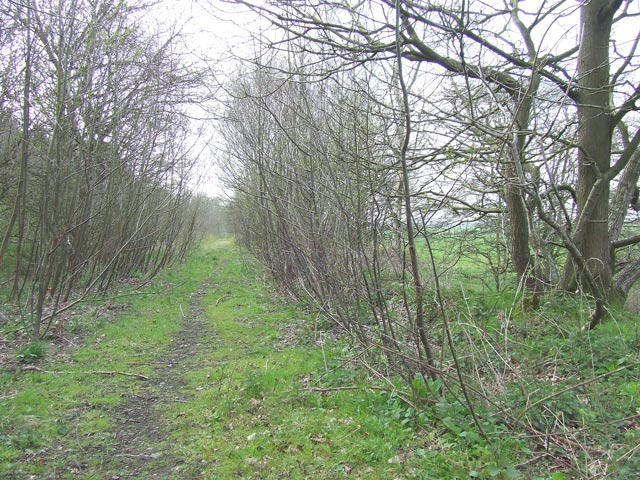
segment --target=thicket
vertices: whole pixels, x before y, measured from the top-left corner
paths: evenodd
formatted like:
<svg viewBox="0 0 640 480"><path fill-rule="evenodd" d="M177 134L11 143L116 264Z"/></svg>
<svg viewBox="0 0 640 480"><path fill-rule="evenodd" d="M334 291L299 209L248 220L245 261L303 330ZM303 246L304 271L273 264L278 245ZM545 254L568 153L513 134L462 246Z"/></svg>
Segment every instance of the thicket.
<svg viewBox="0 0 640 480"><path fill-rule="evenodd" d="M566 2L532 11L522 9L516 1L501 10L457 1L446 8L426 2L382 2L243 3L272 23L273 29L262 34L263 50L240 71L230 85L224 132L227 157L223 164L229 186L235 191L232 217L237 238L264 263L285 293L311 303L357 346L358 360L376 378L401 379L413 389L418 409L435 406L449 431L473 445L499 446L512 433L536 452L522 470L540 463L590 478L608 474L626 475L637 467L630 457L636 452L638 395L623 393L638 386L637 333L619 306L639 277L637 187L640 161L637 107L638 89L627 83L638 61L636 40L608 53L613 32L633 18L629 2L590 2L579 7ZM581 8L582 36L565 45L533 40L577 17ZM621 321L590 332L603 321ZM624 424L624 435L610 429Z"/></svg>
<svg viewBox="0 0 640 480"><path fill-rule="evenodd" d="M138 26L148 7L112 0L86 1L49 0L1 3L0 10L0 267L4 322L16 324L36 338L43 336L59 314L88 295L107 291L114 283L132 276L150 276L182 257L196 240L201 207L187 187L194 161L189 152L187 105L194 102L202 75L179 53L177 32L150 32Z"/></svg>

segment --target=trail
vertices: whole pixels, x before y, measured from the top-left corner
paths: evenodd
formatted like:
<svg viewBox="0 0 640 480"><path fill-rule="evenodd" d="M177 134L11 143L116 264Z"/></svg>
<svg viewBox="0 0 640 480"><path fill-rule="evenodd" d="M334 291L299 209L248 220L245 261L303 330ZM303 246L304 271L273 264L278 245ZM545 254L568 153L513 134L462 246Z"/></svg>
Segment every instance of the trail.
<svg viewBox="0 0 640 480"><path fill-rule="evenodd" d="M141 389L137 389L136 393L123 394L127 399L110 413L114 421L113 435L115 444L109 447L108 456L108 470L121 472L110 479L114 480L130 478L179 478L180 466L184 463L179 447L169 442L170 431L162 412L169 404L186 402L190 396L190 392L186 390L186 383L182 374L198 363L199 354L215 347L215 332L205 318L201 300L213 285L208 279L191 297L191 301L181 328L174 336L168 348L160 353L153 362L153 371L148 381L143 382Z"/></svg>
<svg viewBox="0 0 640 480"><path fill-rule="evenodd" d="M339 347L333 331L325 330L301 309L282 300L264 281L261 271L236 250L220 244L196 252L184 266L157 279L152 290L163 297L142 296L102 323L81 346L42 364L41 371L20 372L18 387L40 402L31 407L24 422L13 428L28 432L29 422L50 427L27 448L17 462L0 464L0 478L28 480L133 479L278 479L283 478L333 480L347 477L364 480L417 478L412 470L423 468L424 457L409 454L425 444L404 423L389 420L404 411L384 393L366 387L356 367L334 356L345 353L344 345ZM93 371L127 372L144 377L87 375Z"/></svg>

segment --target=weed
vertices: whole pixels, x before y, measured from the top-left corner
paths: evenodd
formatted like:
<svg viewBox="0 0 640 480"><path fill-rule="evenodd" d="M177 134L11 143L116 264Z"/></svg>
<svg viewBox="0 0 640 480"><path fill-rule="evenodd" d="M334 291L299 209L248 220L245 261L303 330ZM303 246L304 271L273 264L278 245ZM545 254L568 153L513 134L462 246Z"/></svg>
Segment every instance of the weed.
<svg viewBox="0 0 640 480"><path fill-rule="evenodd" d="M30 364L37 363L45 357L47 349L47 346L45 342L40 340L37 340L32 342L26 346L20 349L16 354L16 359L21 363L26 364Z"/></svg>

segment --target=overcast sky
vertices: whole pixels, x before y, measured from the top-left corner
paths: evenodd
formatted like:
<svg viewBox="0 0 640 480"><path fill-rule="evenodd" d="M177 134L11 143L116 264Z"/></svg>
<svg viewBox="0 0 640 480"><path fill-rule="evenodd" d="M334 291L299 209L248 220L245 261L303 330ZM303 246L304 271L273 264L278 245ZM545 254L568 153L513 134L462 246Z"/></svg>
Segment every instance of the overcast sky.
<svg viewBox="0 0 640 480"><path fill-rule="evenodd" d="M149 29L167 33L176 30L181 34L183 47L194 61L214 74L217 82L225 82L231 72L237 68L237 58L253 50L250 40L250 32L258 27L254 16L239 6L215 0L163 0L152 10L152 14L141 19ZM217 149L221 141L215 137L216 121L212 118L221 113L221 105L211 102L208 106L208 111L196 108L190 109L189 114L200 119L193 121L194 129L192 154L199 156L199 182L195 189L210 196L225 196L224 190L218 179L219 175L215 165L215 158L219 153ZM210 88L212 92L216 92L217 86L214 81ZM196 132L204 126L204 132Z"/></svg>

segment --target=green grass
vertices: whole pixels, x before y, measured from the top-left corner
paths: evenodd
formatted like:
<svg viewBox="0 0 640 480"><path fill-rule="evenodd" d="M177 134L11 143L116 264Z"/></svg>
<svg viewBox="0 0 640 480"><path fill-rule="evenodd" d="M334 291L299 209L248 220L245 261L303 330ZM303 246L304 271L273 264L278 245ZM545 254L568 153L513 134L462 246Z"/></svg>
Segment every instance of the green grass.
<svg viewBox="0 0 640 480"><path fill-rule="evenodd" d="M56 444L63 448L74 448L68 435L72 429L86 435L105 435L112 426L104 407L123 401L118 393L130 387L132 380L127 377L91 374L95 371L133 371L142 374L150 372L150 367L144 364L155 358L157 352L169 343L171 336L179 327L182 306L188 305L191 294L212 270L213 263L209 252L202 251L191 257L185 265L161 275L147 293L158 291L169 294L137 294L125 288L113 294L126 296L124 301L131 305L115 318L103 319L92 316L76 320L76 329L85 335L83 346L76 350L72 348L43 359L33 357L34 346L30 346L18 353L20 357L39 361L37 367L43 371L0 370L0 474L0 478L23 478L29 475L42 475L57 468L56 463L66 464L65 456L53 458L54 464L39 465L32 457ZM55 344L51 350L61 350Z"/></svg>
<svg viewBox="0 0 640 480"><path fill-rule="evenodd" d="M393 478L407 469L405 464L388 462L411 442L415 431L386 420L386 400L378 393L368 389L361 374L357 383L349 383L355 390L320 393L308 389L329 377L339 374L344 367L326 355L335 356L335 351L327 352L314 343L307 314L276 299L255 276L256 266L239 260L238 252L225 256L228 263L220 282L225 284L225 292L204 298L207 315L218 333L218 348L200 359L201 368L190 371L186 377L197 395L190 403L177 405L167 412L169 418L179 419L178 429L174 436L175 442L183 446L191 461L186 465L194 465L205 478L276 478L285 473L293 478L339 478L347 474L361 478ZM288 325L298 330L295 336L287 339ZM188 476L195 473L186 466L181 474ZM205 459L205 468L198 464L198 459Z"/></svg>
<svg viewBox="0 0 640 480"><path fill-rule="evenodd" d="M129 307L113 318L98 320L94 324L77 320L76 327L88 334L82 347L40 359L36 365L41 371L3 370L0 376L0 413L0 477L18 478L59 472L57 478L78 478L69 464L83 464L80 479L119 474L103 454L87 455L88 451L103 452L113 448L111 408L124 401L122 396L139 390L138 381L129 377L95 375L90 372L107 370L152 374L152 362L178 329L193 292L216 270L212 291L201 299L206 318L216 333L215 347L189 362L194 367L182 373L190 400L167 405L164 416L170 444L179 446L179 454L184 460L175 478L277 478L285 472L293 478L395 478L415 469L424 470L420 450L409 447L411 443L426 441L410 423L393 421L406 408L391 394L370 389L362 372L335 359L345 346L327 341L323 348L315 343L312 317L279 299L264 283L259 267L228 243L217 243L197 251L183 267L163 273L151 289L164 285L163 295L125 297ZM354 390L315 392L311 386L348 386Z"/></svg>
<svg viewBox="0 0 640 480"><path fill-rule="evenodd" d="M320 479L534 478L560 480L573 477L570 470L550 474L550 463L526 431L510 429L499 412L478 401L477 412L487 439L474 425L470 412L453 398L463 394L453 381L444 399L429 393L439 387L416 377L411 388L397 379L372 378L359 361L363 358L330 329L327 321L277 297L258 265L228 241L208 241L181 266L164 272L147 290L161 294L127 296L118 301L128 307L104 317L101 309L88 311L70 321L83 342L77 349L53 344L29 347L21 352L39 371L0 367L0 478L49 478L108 478L125 474L113 460L121 447L113 436L119 420L113 413L130 397L161 395L160 388L135 378L91 373L99 371L116 371L158 376L156 362L183 326L195 293L207 281L206 293L198 299L206 331L214 332L208 347L185 359L174 373L180 376L180 400L161 403L160 429L169 437L147 439L150 446L172 451L178 460L169 478ZM577 439L616 457L610 464L612 478L626 478L639 467L633 447L639 443L638 420L623 418L640 414L639 337L637 325L625 312L614 312L614 318L590 333L578 331L588 317L588 306L569 296L548 297L537 312L515 307L507 317L499 315L514 303L508 294L484 302L451 289L447 291L452 330L461 363L482 381L496 403L543 432L557 427L559 420L580 433ZM566 388L598 375L603 379L563 392ZM149 470L133 478L150 478L153 472ZM539 456L538 463L515 467ZM579 430L597 422L598 430ZM547 397L544 404L526 408Z"/></svg>

